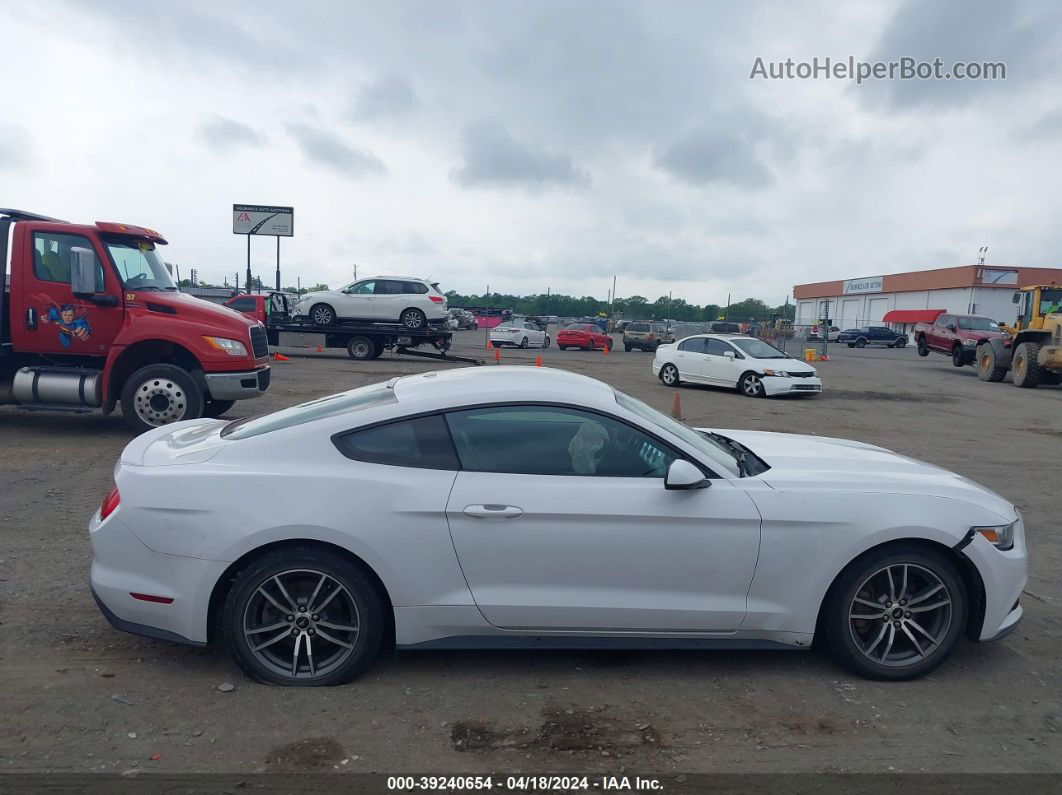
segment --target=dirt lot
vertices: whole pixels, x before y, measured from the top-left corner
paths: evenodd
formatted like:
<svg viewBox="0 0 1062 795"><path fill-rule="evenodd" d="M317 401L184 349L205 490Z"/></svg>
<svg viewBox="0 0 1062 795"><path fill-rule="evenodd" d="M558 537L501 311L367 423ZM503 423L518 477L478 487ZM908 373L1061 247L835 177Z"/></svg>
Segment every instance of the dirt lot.
<svg viewBox="0 0 1062 795"><path fill-rule="evenodd" d="M0 722L0 771L371 771L408 772L833 771L1062 771L1062 546L1058 534L1062 488L1062 389L1017 390L1008 384L981 384L971 368L954 369L944 356L920 360L913 350L833 349L835 360L820 365L827 391L818 399L752 400L712 387L680 390L685 417L695 424L841 436L872 442L967 474L1018 503L1025 516L1031 551L1031 577L1025 597L1026 619L1017 632L998 644L962 644L948 664L926 680L903 684L871 683L849 675L815 653L502 653L419 652L385 656L361 681L335 689L280 689L253 684L219 653L130 636L111 630L92 602L87 581L91 553L85 523L111 485L111 467L131 435L118 416L36 414L0 408L0 521L0 689L5 714ZM434 367L434 363L388 357L361 364L329 351L277 363L268 395L233 412L274 410L321 394ZM545 364L596 376L665 410L676 394L651 377L649 353L559 351L545 351ZM482 355L482 332L460 332L457 352ZM504 351L503 364L534 362L533 351Z"/></svg>

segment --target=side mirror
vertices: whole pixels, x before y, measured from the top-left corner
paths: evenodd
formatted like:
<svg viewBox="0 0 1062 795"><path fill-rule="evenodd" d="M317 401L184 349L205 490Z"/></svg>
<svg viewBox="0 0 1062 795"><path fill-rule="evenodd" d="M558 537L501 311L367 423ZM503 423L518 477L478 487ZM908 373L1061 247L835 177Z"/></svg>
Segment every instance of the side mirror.
<svg viewBox="0 0 1062 795"><path fill-rule="evenodd" d="M725 351L723 354L724 357L733 360L736 358L734 352L732 351Z"/></svg>
<svg viewBox="0 0 1062 795"><path fill-rule="evenodd" d="M1012 299L1012 303L1016 303L1015 304L1019 303L1021 295L1021 291L1017 291L1013 293Z"/></svg>
<svg viewBox="0 0 1062 795"><path fill-rule="evenodd" d="M669 490L686 490L706 488L710 486L711 482L700 469L688 461L680 459L673 462L668 469L665 479L665 488Z"/></svg>
<svg viewBox="0 0 1062 795"><path fill-rule="evenodd" d="M71 249L71 263L70 279L71 289L75 296L82 297L92 296L96 291L95 257L93 251L83 248L75 247Z"/></svg>

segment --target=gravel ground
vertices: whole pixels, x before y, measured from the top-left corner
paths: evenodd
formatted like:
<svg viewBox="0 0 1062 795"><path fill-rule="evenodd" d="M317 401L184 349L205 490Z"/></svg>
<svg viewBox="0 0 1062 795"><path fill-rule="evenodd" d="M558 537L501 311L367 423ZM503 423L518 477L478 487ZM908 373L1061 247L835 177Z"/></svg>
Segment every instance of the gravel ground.
<svg viewBox="0 0 1062 795"><path fill-rule="evenodd" d="M0 520L0 684L5 717L0 723L0 771L111 772L387 771L396 773L657 771L672 772L867 771L1062 772L1062 603L1059 495L1062 491L1062 389L1017 390L1008 384L981 384L971 368L956 370L945 357L918 358L913 350L831 348L833 361L819 365L827 391L818 399L750 400L721 389L694 387L680 389L684 417L693 424L851 437L954 469L1016 501L1026 517L1032 575L1023 601L1027 619L1013 635L995 644L962 643L949 663L924 680L900 684L871 683L851 676L815 652L686 653L412 652L385 656L358 683L333 689L281 689L248 682L220 652L183 647L114 632L101 617L89 593L87 520L111 485L112 466L131 435L119 416L43 414L0 408ZM239 405L230 416L276 409L322 394L439 366L395 356L361 364L331 351L275 363L272 385L264 399ZM559 351L544 351L544 364L596 376L666 411L676 394L651 377L649 353ZM455 353L485 356L482 332L458 332ZM501 364L532 363L538 351L505 351Z"/></svg>

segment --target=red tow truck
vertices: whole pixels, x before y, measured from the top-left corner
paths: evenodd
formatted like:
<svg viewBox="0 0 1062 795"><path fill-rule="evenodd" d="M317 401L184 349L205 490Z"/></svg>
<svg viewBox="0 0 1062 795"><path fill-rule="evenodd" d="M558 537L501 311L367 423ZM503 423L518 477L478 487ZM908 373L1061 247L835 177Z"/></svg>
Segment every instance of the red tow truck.
<svg viewBox="0 0 1062 795"><path fill-rule="evenodd" d="M20 210L0 209L0 261L5 279L0 308L0 404L15 404L25 409L111 413L120 401L125 421L137 432L185 419L221 416L238 400L261 396L270 384L267 334L262 324L230 310L179 292L157 248L168 241L152 229L120 223L75 224Z"/></svg>
<svg viewBox="0 0 1062 795"><path fill-rule="evenodd" d="M955 367L962 367L973 363L977 347L980 342L994 338L1002 338L1004 334L995 320L981 316L943 312L931 323L917 323L913 334L916 342L918 355L924 357L932 351L950 356Z"/></svg>

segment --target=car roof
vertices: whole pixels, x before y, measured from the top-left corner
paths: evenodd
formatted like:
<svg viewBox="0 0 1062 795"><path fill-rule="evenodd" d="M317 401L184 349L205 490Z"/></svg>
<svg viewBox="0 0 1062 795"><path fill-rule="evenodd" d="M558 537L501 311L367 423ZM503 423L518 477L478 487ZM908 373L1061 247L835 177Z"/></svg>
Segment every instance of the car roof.
<svg viewBox="0 0 1062 795"><path fill-rule="evenodd" d="M612 389L604 383L583 375L552 368L516 366L499 367L475 367L444 370L399 377L390 384L399 403L423 403L435 406L455 406L496 402L559 402L578 405L594 404L606 406L615 404L615 397Z"/></svg>
<svg viewBox="0 0 1062 795"><path fill-rule="evenodd" d="M706 333L702 334L695 334L683 339L687 339L696 337L717 339L725 341L744 340L749 339L747 340L758 339L749 335L737 334L711 333Z"/></svg>

